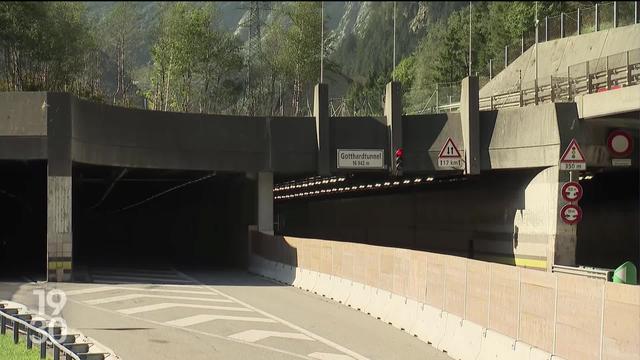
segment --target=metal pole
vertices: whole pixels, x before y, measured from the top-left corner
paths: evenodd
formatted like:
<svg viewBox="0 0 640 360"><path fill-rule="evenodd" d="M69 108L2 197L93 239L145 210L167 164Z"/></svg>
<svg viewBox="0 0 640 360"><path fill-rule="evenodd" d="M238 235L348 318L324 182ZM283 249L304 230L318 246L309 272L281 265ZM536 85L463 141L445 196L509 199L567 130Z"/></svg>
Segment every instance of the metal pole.
<svg viewBox="0 0 640 360"><path fill-rule="evenodd" d="M524 33L521 37L521 55L523 54L525 49L524 48Z"/></svg>
<svg viewBox="0 0 640 360"><path fill-rule="evenodd" d="M508 65L508 45L506 45L504 51L504 69L505 67L505 70Z"/></svg>
<svg viewBox="0 0 640 360"><path fill-rule="evenodd" d="M595 7L595 31L599 31L599 27L598 10L598 5L596 2Z"/></svg>
<svg viewBox="0 0 640 360"><path fill-rule="evenodd" d="M581 33L581 23L580 8L578 8L577 11L577 35L580 35Z"/></svg>
<svg viewBox="0 0 640 360"><path fill-rule="evenodd" d="M535 97L535 101L537 105L537 93L538 71L538 40L539 42L538 35L539 24L538 15L538 3L536 0L535 5L535 49L534 47L535 53L535 77L534 81ZM546 26L545 28L545 33L546 31Z"/></svg>
<svg viewBox="0 0 640 360"><path fill-rule="evenodd" d="M548 40L548 16L545 16L545 42L549 41Z"/></svg>
<svg viewBox="0 0 640 360"><path fill-rule="evenodd" d="M320 83L323 83L323 69L324 47L324 1L321 1L321 34L320 55Z"/></svg>
<svg viewBox="0 0 640 360"><path fill-rule="evenodd" d="M637 24L638 24L639 20L639 9L638 5L639 1L635 1L634 4L634 23Z"/></svg>
<svg viewBox="0 0 640 360"><path fill-rule="evenodd" d="M618 14L617 7L617 1L614 1L613 4L613 27L616 28L617 26L617 12Z"/></svg>
<svg viewBox="0 0 640 360"><path fill-rule="evenodd" d="M491 81L492 78L492 59L489 59L489 77Z"/></svg>
<svg viewBox="0 0 640 360"><path fill-rule="evenodd" d="M471 23L471 0L469 3L469 64L468 75L470 78L471 74L472 54L472 43L471 36L472 38Z"/></svg>
<svg viewBox="0 0 640 360"><path fill-rule="evenodd" d="M439 113L439 84L436 83L436 113Z"/></svg>
<svg viewBox="0 0 640 360"><path fill-rule="evenodd" d="M395 81L395 77L396 59L396 3L394 0L393 7L393 63L392 80Z"/></svg>
<svg viewBox="0 0 640 360"><path fill-rule="evenodd" d="M560 33L560 37L563 38L565 37L564 24L564 13L561 13L561 22Z"/></svg>

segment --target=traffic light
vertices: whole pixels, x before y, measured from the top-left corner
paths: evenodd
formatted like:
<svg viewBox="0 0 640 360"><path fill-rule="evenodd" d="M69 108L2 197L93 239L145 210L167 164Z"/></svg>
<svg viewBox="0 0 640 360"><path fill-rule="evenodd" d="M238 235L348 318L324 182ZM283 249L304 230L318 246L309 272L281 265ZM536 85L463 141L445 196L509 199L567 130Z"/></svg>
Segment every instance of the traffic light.
<svg viewBox="0 0 640 360"><path fill-rule="evenodd" d="M402 148L398 148L395 153L395 174L399 176L402 172L403 162L403 150Z"/></svg>

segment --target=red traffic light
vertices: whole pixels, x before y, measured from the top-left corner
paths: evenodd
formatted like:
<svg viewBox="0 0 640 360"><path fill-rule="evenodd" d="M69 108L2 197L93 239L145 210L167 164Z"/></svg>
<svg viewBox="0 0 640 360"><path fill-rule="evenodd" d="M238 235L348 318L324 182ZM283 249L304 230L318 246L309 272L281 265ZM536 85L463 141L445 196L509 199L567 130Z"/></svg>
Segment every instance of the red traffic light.
<svg viewBox="0 0 640 360"><path fill-rule="evenodd" d="M398 157L402 157L403 155L403 150L402 148L398 148L395 153L395 156Z"/></svg>

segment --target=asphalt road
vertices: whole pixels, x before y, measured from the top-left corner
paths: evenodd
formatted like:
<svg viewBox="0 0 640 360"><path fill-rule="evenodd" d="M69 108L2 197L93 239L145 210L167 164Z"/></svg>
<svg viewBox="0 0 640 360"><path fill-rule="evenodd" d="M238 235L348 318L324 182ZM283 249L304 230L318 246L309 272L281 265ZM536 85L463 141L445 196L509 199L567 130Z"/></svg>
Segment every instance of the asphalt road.
<svg viewBox="0 0 640 360"><path fill-rule="evenodd" d="M124 360L225 359L318 359L322 360L375 359L411 359L449 360L447 355L414 337L366 314L333 301L297 288L281 285L247 273L235 271L181 272L170 269L91 269L92 283L0 283L0 298L22 303L34 310L38 310L38 297L33 289L61 289L66 293L67 301L61 313L68 325L110 348ZM51 316L54 309L49 307L46 311Z"/></svg>

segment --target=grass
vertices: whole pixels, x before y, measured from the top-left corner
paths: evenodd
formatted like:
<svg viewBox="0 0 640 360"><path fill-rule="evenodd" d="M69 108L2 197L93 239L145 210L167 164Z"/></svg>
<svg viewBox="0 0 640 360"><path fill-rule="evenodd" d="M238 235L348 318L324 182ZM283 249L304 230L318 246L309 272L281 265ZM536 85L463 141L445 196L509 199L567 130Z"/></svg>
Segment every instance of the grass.
<svg viewBox="0 0 640 360"><path fill-rule="evenodd" d="M24 335L21 335L18 345L13 343L13 336L11 332L7 331L6 335L0 335L0 359L23 360L39 360L39 345L35 344L33 348L29 351L26 347ZM47 357L48 360L51 360L51 357Z"/></svg>

